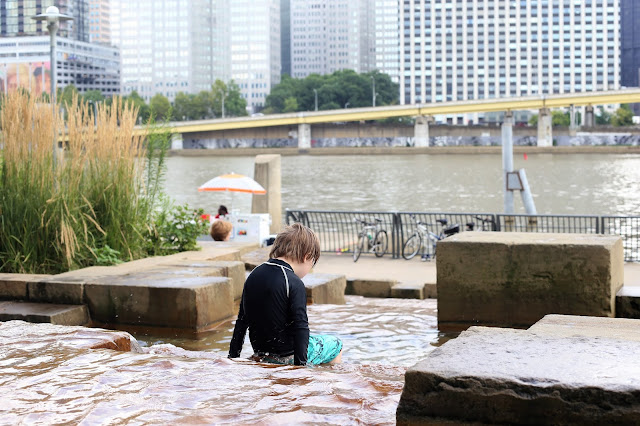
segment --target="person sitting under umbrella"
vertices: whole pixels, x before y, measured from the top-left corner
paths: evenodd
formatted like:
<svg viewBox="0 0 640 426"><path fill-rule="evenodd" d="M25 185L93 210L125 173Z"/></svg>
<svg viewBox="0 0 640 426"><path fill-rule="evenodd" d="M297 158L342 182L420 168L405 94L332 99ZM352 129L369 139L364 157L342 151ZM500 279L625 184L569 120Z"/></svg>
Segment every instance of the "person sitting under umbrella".
<svg viewBox="0 0 640 426"><path fill-rule="evenodd" d="M228 210L226 206L222 205L220 205L218 209L218 212L216 216L215 215L215 219L219 219L221 216L225 216L228 215Z"/></svg>

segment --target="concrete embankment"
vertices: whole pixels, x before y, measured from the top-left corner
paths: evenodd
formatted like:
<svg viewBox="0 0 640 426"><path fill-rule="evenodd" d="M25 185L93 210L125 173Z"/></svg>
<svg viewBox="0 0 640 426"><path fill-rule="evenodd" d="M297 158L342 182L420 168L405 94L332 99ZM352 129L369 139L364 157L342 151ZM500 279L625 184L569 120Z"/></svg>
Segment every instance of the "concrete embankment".
<svg viewBox="0 0 640 426"><path fill-rule="evenodd" d="M171 150L169 155L176 156L192 157L209 156L252 156L266 154L279 154L284 156L299 155L421 155L440 155L501 154L502 146L456 146L454 147L427 147L423 148L407 147L333 147L313 148L302 151L297 148L232 148L210 149L193 149ZM514 153L519 154L527 153L528 155L543 154L640 154L640 146L560 146L548 147L526 146L514 146Z"/></svg>

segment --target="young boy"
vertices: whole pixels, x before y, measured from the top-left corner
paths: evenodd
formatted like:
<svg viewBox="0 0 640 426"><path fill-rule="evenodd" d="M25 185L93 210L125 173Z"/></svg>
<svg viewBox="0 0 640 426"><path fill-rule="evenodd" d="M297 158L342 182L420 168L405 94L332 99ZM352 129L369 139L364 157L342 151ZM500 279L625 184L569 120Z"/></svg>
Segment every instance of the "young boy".
<svg viewBox="0 0 640 426"><path fill-rule="evenodd" d="M342 343L338 338L324 335L310 335L306 307L306 291L302 279L314 266L320 255L319 239L311 229L296 222L277 235L270 253L270 259L253 270L245 282L239 312L230 346L229 358L236 358L240 356L247 328L254 353L252 359L264 362L298 365L336 363L341 362Z"/></svg>
<svg viewBox="0 0 640 426"><path fill-rule="evenodd" d="M213 223L210 229L210 234L214 241L227 241L231 238L232 225L230 222L223 220L217 220L213 222Z"/></svg>

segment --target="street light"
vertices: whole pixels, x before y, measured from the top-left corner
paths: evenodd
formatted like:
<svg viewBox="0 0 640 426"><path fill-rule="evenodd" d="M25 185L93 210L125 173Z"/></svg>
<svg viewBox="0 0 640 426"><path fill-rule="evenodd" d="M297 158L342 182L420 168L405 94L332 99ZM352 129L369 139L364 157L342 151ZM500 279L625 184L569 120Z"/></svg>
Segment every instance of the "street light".
<svg viewBox="0 0 640 426"><path fill-rule="evenodd" d="M47 8L45 13L34 16L32 19L36 21L46 22L48 31L50 35L50 99L52 108L53 118L56 114L56 78L57 74L56 57L56 37L60 22L70 21L74 18L60 13L58 8L54 6L51 6ZM55 168L57 144L58 146L57 135L54 134L53 149L53 164Z"/></svg>
<svg viewBox="0 0 640 426"><path fill-rule="evenodd" d="M350 104L350 102L346 102L344 106L345 109L347 109Z"/></svg>
<svg viewBox="0 0 640 426"><path fill-rule="evenodd" d="M74 19L70 16L66 15L60 13L58 8L54 6L51 6L46 9L46 12L32 17L32 20L46 22L48 31L50 35L50 79L51 89L50 97L53 111L55 116L56 100L56 64L56 37L60 22L70 21Z"/></svg>
<svg viewBox="0 0 640 426"><path fill-rule="evenodd" d="M315 88L313 89L315 100L315 111L318 111L318 94L316 89Z"/></svg>
<svg viewBox="0 0 640 426"><path fill-rule="evenodd" d="M376 105L376 98L377 92L376 94L375 80L374 76L370 76L372 83L372 106L375 107Z"/></svg>

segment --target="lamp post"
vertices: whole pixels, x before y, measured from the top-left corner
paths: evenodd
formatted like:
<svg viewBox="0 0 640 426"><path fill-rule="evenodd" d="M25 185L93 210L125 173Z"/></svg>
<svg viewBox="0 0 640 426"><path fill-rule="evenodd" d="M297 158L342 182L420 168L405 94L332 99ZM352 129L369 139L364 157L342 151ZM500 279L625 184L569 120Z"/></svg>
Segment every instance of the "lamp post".
<svg viewBox="0 0 640 426"><path fill-rule="evenodd" d="M350 104L350 102L346 102L344 106L345 109L347 109Z"/></svg>
<svg viewBox="0 0 640 426"><path fill-rule="evenodd" d="M315 100L315 111L318 111L318 94L316 89L315 88L313 89Z"/></svg>
<svg viewBox="0 0 640 426"><path fill-rule="evenodd" d="M72 17L60 13L58 8L54 6L51 6L46 9L46 12L32 17L32 20L46 22L48 31L50 36L50 97L53 111L55 116L56 100L56 59L56 37L60 22L69 21L73 20Z"/></svg>
<svg viewBox="0 0 640 426"><path fill-rule="evenodd" d="M56 37L60 22L70 21L74 18L60 13L58 8L54 6L49 6L44 13L32 17L33 20L37 21L46 22L48 31L50 36L50 98L52 109L53 117L56 117L56 79L57 75L56 56ZM53 163L55 168L57 142L56 136L54 133L53 152Z"/></svg>
<svg viewBox="0 0 640 426"><path fill-rule="evenodd" d="M371 76L372 86L372 106L375 107L376 105L376 98L377 92L376 94L375 80L374 76Z"/></svg>

